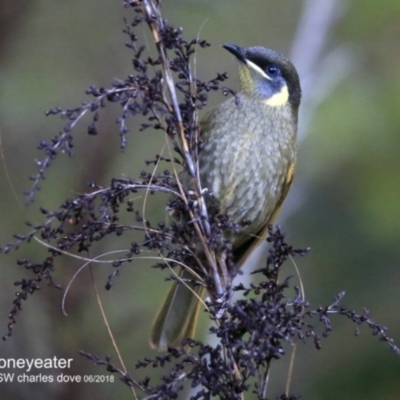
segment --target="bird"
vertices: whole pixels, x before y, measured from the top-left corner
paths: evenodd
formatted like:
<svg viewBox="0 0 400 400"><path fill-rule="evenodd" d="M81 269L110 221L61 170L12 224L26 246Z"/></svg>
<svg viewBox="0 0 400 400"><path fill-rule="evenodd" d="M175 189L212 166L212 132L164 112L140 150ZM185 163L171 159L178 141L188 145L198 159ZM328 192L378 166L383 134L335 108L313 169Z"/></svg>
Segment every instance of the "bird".
<svg viewBox="0 0 400 400"><path fill-rule="evenodd" d="M275 220L292 183L296 164L298 114L301 98L301 89L299 76L293 63L279 52L261 46L243 47L232 44L225 44L221 46L235 57L239 65L239 91L214 109L208 112L200 122L200 132L201 146L199 150L199 169L202 188L206 188L210 198L217 202L220 212L228 215L230 222L250 221L237 233L231 234L233 258L235 264L239 269L254 249L265 240L268 234L268 228ZM187 288L188 284L175 281L156 317L152 327L150 343L153 348L164 350L170 347L179 347L183 340L194 336L204 288L198 285ZM182 268L180 278L186 282L195 279L188 269Z"/></svg>

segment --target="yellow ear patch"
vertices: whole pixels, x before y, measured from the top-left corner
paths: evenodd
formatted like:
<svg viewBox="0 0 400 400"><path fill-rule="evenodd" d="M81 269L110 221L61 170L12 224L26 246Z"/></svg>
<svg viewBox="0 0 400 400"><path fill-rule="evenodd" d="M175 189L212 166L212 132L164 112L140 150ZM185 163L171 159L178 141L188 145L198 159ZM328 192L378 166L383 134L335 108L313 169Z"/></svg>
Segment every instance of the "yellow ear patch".
<svg viewBox="0 0 400 400"><path fill-rule="evenodd" d="M276 93L264 101L265 104L272 107L284 106L288 101L289 99L289 94L288 90L287 85L284 85L279 92Z"/></svg>
<svg viewBox="0 0 400 400"><path fill-rule="evenodd" d="M264 105L265 104L271 107L276 107L283 106L288 103L289 97L289 93L288 88L285 83L280 90L280 91L275 93L270 97L264 101ZM253 89L253 80L249 72L246 68L241 68L242 87L243 85L242 89L249 88ZM272 81L271 77L257 65L250 60L246 60L246 64L248 68L256 72L269 81Z"/></svg>

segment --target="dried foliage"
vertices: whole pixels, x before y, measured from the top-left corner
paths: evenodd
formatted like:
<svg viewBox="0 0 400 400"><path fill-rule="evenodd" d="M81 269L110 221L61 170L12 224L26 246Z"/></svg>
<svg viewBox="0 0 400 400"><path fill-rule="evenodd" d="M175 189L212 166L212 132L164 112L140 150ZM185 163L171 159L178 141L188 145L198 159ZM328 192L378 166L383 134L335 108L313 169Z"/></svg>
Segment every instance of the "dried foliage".
<svg viewBox="0 0 400 400"><path fill-rule="evenodd" d="M176 399L187 381L198 391L190 399L209 399L214 396L224 399L242 399L245 392L254 392L259 399L267 399L268 375L272 362L285 355L284 344L311 339L317 349L332 330L330 315L337 314L349 318L356 326L357 335L360 324L365 324L399 356L400 351L386 333L386 327L372 321L367 310L360 315L340 305L344 293L338 294L332 305L311 309L298 287L291 287L291 279L280 276L281 265L289 258L305 254L308 250L297 250L288 245L281 230L271 227L269 236L270 248L266 265L255 271L262 278L260 284L233 286L231 281L235 274L227 232L240 230L245 221L233 223L213 206L206 208L199 176L197 157L200 144L198 110L205 106L210 92L220 90L226 95L234 93L229 89L219 87L228 76L222 72L206 82L193 75L190 61L197 50L210 45L197 37L189 42L182 37L182 29L171 26L161 15L159 0L125 0L125 6L133 10L135 17L126 24L124 31L128 38L127 47L132 50L133 75L114 82L109 89L90 87L86 92L92 99L79 107L65 110L58 108L48 111L48 115L57 115L68 121L63 130L50 141L42 141L38 148L45 154L38 163L38 172L31 176L33 183L27 195L27 203L31 203L51 163L62 153L73 155L74 129L85 114L93 115L86 132L91 135L97 134L100 112L110 103L116 103L122 108L118 120L121 150L127 146L128 119L140 116L146 119L140 130L157 131L167 136L171 149L170 158L158 156L146 162L148 168L163 161L171 167L156 175L152 169L143 171L138 178L113 179L106 188L93 182L89 183L90 192L65 200L57 210L40 209L44 216L41 224L29 224L29 233L14 235L14 240L1 248L1 253L7 253L38 236L50 245L46 259L38 263L23 259L17 263L29 271L29 277L14 283L19 288L9 315L8 331L3 339L10 337L24 301L38 290L44 281L57 288L52 276L56 260L67 252L86 252L96 243L110 236L118 237L129 229L143 232L142 242L132 242L128 253L113 262L111 273L105 285L108 290L112 288L114 277L122 273L124 264L131 261L143 251L156 251L161 261L155 266L162 269L189 264L199 278L194 283L207 286L209 297L207 305L210 318L216 322L210 333L218 338L218 344L214 346L187 339L185 348L169 349L166 354L138 362L137 368L168 366L169 371L157 386L148 379L137 381L128 373L112 364L110 359L82 352L85 357L119 375L125 384L141 391L145 399ZM169 209L175 218L170 225L151 223L131 199L141 190L151 194L162 193L170 194ZM150 56L149 49L139 44L135 29L140 24L146 24L153 36L157 55ZM121 215L122 208L135 217L136 224L123 222ZM287 400L299 398L287 393L274 398ZM230 282L220 282L221 270L229 276ZM232 301L233 292L243 293L241 299ZM181 180L191 179L190 190Z"/></svg>

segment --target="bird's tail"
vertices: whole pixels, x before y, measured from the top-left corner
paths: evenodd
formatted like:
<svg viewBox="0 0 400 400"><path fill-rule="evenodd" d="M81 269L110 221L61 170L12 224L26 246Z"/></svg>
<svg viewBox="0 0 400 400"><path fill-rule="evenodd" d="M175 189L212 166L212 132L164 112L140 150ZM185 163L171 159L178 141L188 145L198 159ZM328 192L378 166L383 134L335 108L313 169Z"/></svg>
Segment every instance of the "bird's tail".
<svg viewBox="0 0 400 400"><path fill-rule="evenodd" d="M150 343L153 348L164 350L170 347L174 347L179 346L182 341L187 338L193 338L196 326L201 303L200 299L204 290L204 286L193 286L185 281L193 279L193 275L184 269L181 270L180 277L184 282L175 281L170 289L166 298L161 308L157 314L151 330Z"/></svg>

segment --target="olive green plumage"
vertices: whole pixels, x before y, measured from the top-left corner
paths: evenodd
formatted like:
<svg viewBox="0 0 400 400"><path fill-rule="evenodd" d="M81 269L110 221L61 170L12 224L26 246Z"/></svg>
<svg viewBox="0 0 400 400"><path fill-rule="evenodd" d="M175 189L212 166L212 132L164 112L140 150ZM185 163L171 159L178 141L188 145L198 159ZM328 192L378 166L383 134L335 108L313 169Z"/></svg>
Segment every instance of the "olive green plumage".
<svg viewBox="0 0 400 400"><path fill-rule="evenodd" d="M249 220L250 224L232 237L235 262L240 268L253 249L265 239L268 226L276 217L291 185L296 159L296 142L297 118L301 95L299 78L295 68L289 60L277 52L261 47L242 48L235 45L224 45L239 61L240 92L207 114L201 122L200 131L202 144L199 153L199 162L201 183L216 200L222 213L227 213L232 221ZM197 295L201 297L203 290L199 287L188 289L185 285L174 282L167 297L154 322L150 341L153 347L164 349L169 346L176 346L187 337L193 337L200 305ZM181 270L182 279L192 279L191 274L185 270Z"/></svg>

